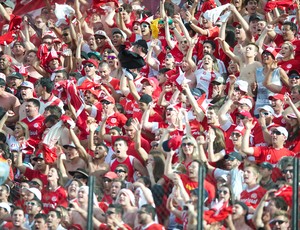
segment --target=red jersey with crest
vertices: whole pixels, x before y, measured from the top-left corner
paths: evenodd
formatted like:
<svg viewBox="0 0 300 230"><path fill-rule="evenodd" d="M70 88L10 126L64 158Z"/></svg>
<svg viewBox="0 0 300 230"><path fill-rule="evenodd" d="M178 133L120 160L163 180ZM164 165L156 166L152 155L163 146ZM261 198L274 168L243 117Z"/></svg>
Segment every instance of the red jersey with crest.
<svg viewBox="0 0 300 230"><path fill-rule="evenodd" d="M51 94L51 95L47 100L43 100L41 97L38 99L40 103L39 113L42 114L44 113L46 107L52 105L58 106L62 111L64 111L63 108L64 104L61 99L60 99L53 94Z"/></svg>
<svg viewBox="0 0 300 230"><path fill-rule="evenodd" d="M44 124L44 120L45 118L41 115L40 115L33 119L32 120L27 117L22 120L20 120L26 124L27 124L29 130L29 134L32 139L34 139L41 140L42 136L43 133L45 129Z"/></svg>
<svg viewBox="0 0 300 230"><path fill-rule="evenodd" d="M272 164L277 164L282 157L287 156L295 156L295 153L286 148L276 149L275 149L272 147L264 147L260 146L258 147L254 147L254 151L253 156L257 159L257 163L266 162L268 162Z"/></svg>
<svg viewBox="0 0 300 230"><path fill-rule="evenodd" d="M67 198L67 192L64 188L59 186L55 191L51 191L47 189L44 189L42 192L42 196L43 210L45 214L59 206L67 207L68 203Z"/></svg>
<svg viewBox="0 0 300 230"><path fill-rule="evenodd" d="M164 226L161 225L157 223L152 222L154 223L151 223L143 227L141 226L135 229L138 230L165 230Z"/></svg>
<svg viewBox="0 0 300 230"><path fill-rule="evenodd" d="M133 160L136 158L132 156L128 156L123 162L119 162L116 158L111 161L110 167L110 171L115 171L115 169L116 169L118 165L123 164L124 164L128 167L128 171L127 180L130 182L134 182L133 176L134 172Z"/></svg>
<svg viewBox="0 0 300 230"><path fill-rule="evenodd" d="M245 202L243 203L248 203L254 208L256 208L258 205L260 201L263 197L265 195L266 191L264 188L259 185L258 184L255 188L251 189L247 189L243 190L243 191L240 196L240 201Z"/></svg>

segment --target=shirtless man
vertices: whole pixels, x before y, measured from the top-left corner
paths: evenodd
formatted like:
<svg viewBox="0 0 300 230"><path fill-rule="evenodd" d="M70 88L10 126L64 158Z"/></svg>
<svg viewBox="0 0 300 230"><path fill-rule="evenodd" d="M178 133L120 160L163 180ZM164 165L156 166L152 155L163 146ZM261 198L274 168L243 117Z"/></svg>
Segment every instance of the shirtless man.
<svg viewBox="0 0 300 230"><path fill-rule="evenodd" d="M88 166L87 161L88 163L88 156L86 151L82 145L81 145L79 140L74 131L72 128L69 128L70 135L72 142L63 146L65 150L66 155L61 153L63 152L61 150L60 152L58 164L60 170L62 174L64 179L72 179L72 176L67 172L71 171L75 171L79 168L87 168ZM62 158L66 157L66 159Z"/></svg>
<svg viewBox="0 0 300 230"><path fill-rule="evenodd" d="M258 52L258 47L257 45L253 43L249 43L246 47L242 48L242 52L244 56L244 61L238 56L233 53L229 48L228 44L223 40L220 40L224 51L228 57L240 65L240 75L238 79L241 80L248 82L248 95L253 96L251 88L251 85L255 82L256 76L255 77L256 69L263 66L262 65L259 61L255 61L255 57L257 56Z"/></svg>
<svg viewBox="0 0 300 230"><path fill-rule="evenodd" d="M6 111L11 110L13 111L15 115L8 118L6 123L7 125L12 124L17 121L18 121L19 117L19 111L20 103L17 97L16 97L12 94L5 91L6 83L1 77L0 82L0 103L1 107L5 109Z"/></svg>
<svg viewBox="0 0 300 230"><path fill-rule="evenodd" d="M88 203L89 187L87 186L83 186L79 188L77 199L78 206L85 211L89 210L88 209ZM87 229L87 221L76 209L72 208L70 214L70 226L73 225L77 224L81 226L82 229ZM96 205L97 201L95 195L94 197L93 216L101 222L104 222L105 220L104 213L102 209L101 209ZM77 204L74 204L75 202L71 203L75 206Z"/></svg>

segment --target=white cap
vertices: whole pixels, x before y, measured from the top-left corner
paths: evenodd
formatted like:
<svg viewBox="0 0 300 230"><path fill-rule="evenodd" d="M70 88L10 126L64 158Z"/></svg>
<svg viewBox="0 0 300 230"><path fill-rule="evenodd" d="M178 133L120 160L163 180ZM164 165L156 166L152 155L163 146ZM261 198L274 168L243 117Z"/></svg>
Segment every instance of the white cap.
<svg viewBox="0 0 300 230"><path fill-rule="evenodd" d="M42 197L41 192L39 189L35 188L24 188L27 190L32 193L33 193L40 201Z"/></svg>
<svg viewBox="0 0 300 230"><path fill-rule="evenodd" d="M6 209L9 214L11 212L11 208L9 204L5 202L1 202L0 205L0 207Z"/></svg>
<svg viewBox="0 0 300 230"><path fill-rule="evenodd" d="M280 126L281 127L277 127L274 129L272 130L276 130L280 132L282 133L280 134L282 134L286 137L288 137L288 132L284 127Z"/></svg>
<svg viewBox="0 0 300 230"><path fill-rule="evenodd" d="M4 80L5 82L6 80L6 75L2 73L0 73L0 78Z"/></svg>
<svg viewBox="0 0 300 230"><path fill-rule="evenodd" d="M235 85L237 85L241 91L245 92L246 94L248 91L248 82L247 82L243 80L237 80L235 83Z"/></svg>
<svg viewBox="0 0 300 230"><path fill-rule="evenodd" d="M113 28L112 30L112 34L117 33L121 34L124 39L126 40L127 38L127 34L126 36L125 31L124 33L121 29L117 28Z"/></svg>
<svg viewBox="0 0 300 230"><path fill-rule="evenodd" d="M253 106L251 99L247 98L243 98L239 100L238 103L240 104L244 104L248 105L251 110Z"/></svg>
<svg viewBox="0 0 300 230"><path fill-rule="evenodd" d="M262 110L262 109L266 111L267 111L273 115L275 114L274 109L269 105L264 105L264 106L257 108L256 112L257 110L257 113L261 112L259 111Z"/></svg>
<svg viewBox="0 0 300 230"><path fill-rule="evenodd" d="M34 90L34 86L31 82L27 81L26 81L22 82L23 83L19 86L21 87L24 87L29 88L33 90Z"/></svg>

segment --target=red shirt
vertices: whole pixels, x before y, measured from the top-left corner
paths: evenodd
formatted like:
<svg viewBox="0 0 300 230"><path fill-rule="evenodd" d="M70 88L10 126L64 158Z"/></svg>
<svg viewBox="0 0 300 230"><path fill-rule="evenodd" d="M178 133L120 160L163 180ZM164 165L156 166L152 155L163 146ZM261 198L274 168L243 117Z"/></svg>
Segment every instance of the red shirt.
<svg viewBox="0 0 300 230"><path fill-rule="evenodd" d="M45 118L41 115L40 115L35 118L31 120L27 117L22 120L25 124L27 124L29 130L29 134L32 139L36 139L40 140L42 139L42 135L44 131L45 127L44 126L44 120Z"/></svg>
<svg viewBox="0 0 300 230"><path fill-rule="evenodd" d="M115 114L110 115L107 119L105 129L107 134L111 128L114 127L118 127L122 129L125 124L127 120L126 116L124 114L117 112L113 113ZM101 121L101 116L103 116L99 113L97 113L97 117L96 119L97 121Z"/></svg>
<svg viewBox="0 0 300 230"><path fill-rule="evenodd" d="M246 189L242 192L240 197L240 201L251 204L252 207L255 208L257 207L260 201L265 194L266 192L266 190L262 187L258 185L255 188L251 189Z"/></svg>
<svg viewBox="0 0 300 230"><path fill-rule="evenodd" d="M143 227L141 226L135 229L138 230L165 230L164 226L160 225L161 224L155 223L154 222L150 224Z"/></svg>
<svg viewBox="0 0 300 230"><path fill-rule="evenodd" d="M120 164L125 164L128 168L128 170L127 181L131 182L135 181L133 179L134 169L133 164L133 160L136 159L132 156L128 156L123 162L119 162L116 158L111 161L110 167L110 171L115 171L116 167Z"/></svg>
<svg viewBox="0 0 300 230"><path fill-rule="evenodd" d="M47 189L43 189L42 193L42 197L43 209L44 213L46 214L50 211L54 209L58 206L62 206L67 207L68 203L67 198L67 191L62 187L58 187L55 191L51 191Z"/></svg>
<svg viewBox="0 0 300 230"><path fill-rule="evenodd" d="M260 146L258 147L254 147L254 152L253 156L257 159L257 163L266 162L268 162L272 164L277 164L280 159L285 156L293 156L296 154L286 148L278 149L279 150L272 148L274 147L264 147Z"/></svg>
<svg viewBox="0 0 300 230"><path fill-rule="evenodd" d="M107 224L101 223L100 227L99 225L99 230L111 230L111 229ZM128 230L132 230L132 228L128 225L124 223L123 226L124 227ZM117 228L117 230L120 230L124 228L122 228Z"/></svg>
<svg viewBox="0 0 300 230"><path fill-rule="evenodd" d="M26 177L30 180L34 179L32 178L37 178L41 180L44 183L42 184L46 184L48 183L47 176L46 174L42 174L40 171L31 169L27 167L26 168L24 175Z"/></svg>

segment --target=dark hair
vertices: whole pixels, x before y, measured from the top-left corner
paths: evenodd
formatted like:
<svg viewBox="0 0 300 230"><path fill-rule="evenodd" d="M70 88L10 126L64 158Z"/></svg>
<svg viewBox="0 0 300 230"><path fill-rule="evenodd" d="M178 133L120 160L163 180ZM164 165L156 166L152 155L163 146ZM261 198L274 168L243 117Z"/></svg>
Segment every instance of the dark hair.
<svg viewBox="0 0 300 230"><path fill-rule="evenodd" d="M41 200L40 200L35 196L34 195L33 201L36 201L37 202L37 206L41 208L42 211L43 208L43 204Z"/></svg>
<svg viewBox="0 0 300 230"><path fill-rule="evenodd" d="M116 213L116 214L120 214L123 215L124 209L123 211L123 207L119 204L109 204L108 208L114 208Z"/></svg>
<svg viewBox="0 0 300 230"><path fill-rule="evenodd" d="M143 176L138 179L142 179L143 182L146 187L150 189L151 187L151 182L150 178L146 176Z"/></svg>
<svg viewBox="0 0 300 230"><path fill-rule="evenodd" d="M249 1L254 1L252 0L245 0L244 5L245 7L247 5ZM254 0L258 3L260 1L258 0Z"/></svg>
<svg viewBox="0 0 300 230"><path fill-rule="evenodd" d="M54 84L51 80L51 79L43 77L43 78L40 79L38 83L40 85L44 88L44 87L46 88L46 92L49 93L51 93L54 87Z"/></svg>
<svg viewBox="0 0 300 230"><path fill-rule="evenodd" d="M57 118L60 118L62 114L62 111L60 107L56 105L50 105L46 107L45 110L45 111L49 111L51 115L56 115Z"/></svg>
<svg viewBox="0 0 300 230"><path fill-rule="evenodd" d="M252 42L251 42L249 43L248 44L248 45L252 45L256 48L256 52L260 51L259 50L259 49L258 45Z"/></svg>
<svg viewBox="0 0 300 230"><path fill-rule="evenodd" d="M104 147L107 153L108 153L109 149L108 147L105 143L101 142L101 143L95 145L96 147L100 146Z"/></svg>
<svg viewBox="0 0 300 230"><path fill-rule="evenodd" d="M290 21L286 21L283 23L283 27L285 25L289 25L291 30L295 33L293 34L296 35L297 31L297 25L294 23Z"/></svg>
<svg viewBox="0 0 300 230"><path fill-rule="evenodd" d="M45 118L44 123L50 122L52 125L56 124L59 120L59 118L55 115L50 115Z"/></svg>
<svg viewBox="0 0 300 230"><path fill-rule="evenodd" d="M57 218L61 219L61 213L59 211L55 210L50 210L48 214L48 217L50 212L54 212L56 214Z"/></svg>
<svg viewBox="0 0 300 230"><path fill-rule="evenodd" d="M61 69L54 72L57 73L62 73L64 78L68 79L66 78L68 78L68 74L66 70L65 69Z"/></svg>
<svg viewBox="0 0 300 230"><path fill-rule="evenodd" d="M167 15L167 16L172 17L174 16L175 8L174 10L174 5L172 3L166 2L164 4L165 11Z"/></svg>
<svg viewBox="0 0 300 230"><path fill-rule="evenodd" d="M127 4L125 3L122 5L121 6L128 14L132 12L133 10L131 4Z"/></svg>
<svg viewBox="0 0 300 230"><path fill-rule="evenodd" d="M125 115L125 112L124 108L120 103L116 103L115 106L118 111L119 112Z"/></svg>
<svg viewBox="0 0 300 230"><path fill-rule="evenodd" d="M1 140L4 144L6 141L6 135L2 132L0 132L0 142Z"/></svg>
<svg viewBox="0 0 300 230"><path fill-rule="evenodd" d="M43 213L39 213L35 215L34 218L35 219L43 219L46 223L47 219L47 215Z"/></svg>
<svg viewBox="0 0 300 230"><path fill-rule="evenodd" d="M205 40L203 43L203 45L206 43L210 44L213 50L217 49L216 48L216 45L214 41L212 40Z"/></svg>
<svg viewBox="0 0 300 230"><path fill-rule="evenodd" d="M34 104L34 106L38 107L39 108L40 108L40 104L39 100L38 100L34 98L31 98L27 100L27 104L28 103L30 102Z"/></svg>
<svg viewBox="0 0 300 230"><path fill-rule="evenodd" d="M120 137L116 139L114 143L118 142L119 141L123 141L128 147L128 144L126 140L122 137Z"/></svg>
<svg viewBox="0 0 300 230"><path fill-rule="evenodd" d="M153 171L154 178L156 182L161 178L163 177L164 173L165 163L163 159L161 159L163 158L157 155L153 155L154 164Z"/></svg>
<svg viewBox="0 0 300 230"><path fill-rule="evenodd" d="M279 197L275 197L270 200L273 200L276 208L282 210L287 211L288 209L288 205L285 200L281 197L277 196Z"/></svg>
<svg viewBox="0 0 300 230"><path fill-rule="evenodd" d="M156 212L154 207L152 205L148 204L145 204L140 207L143 208L144 208L147 213L150 214L151 214L153 221L155 218Z"/></svg>
<svg viewBox="0 0 300 230"><path fill-rule="evenodd" d="M160 74L164 74L170 70L172 69L167 68L163 68L158 71Z"/></svg>
<svg viewBox="0 0 300 230"><path fill-rule="evenodd" d="M117 182L121 183L121 189L127 188L125 181L120 179L121 178L115 178L117 179L113 179L112 183Z"/></svg>
<svg viewBox="0 0 300 230"><path fill-rule="evenodd" d="M110 129L111 130L116 130L117 131L119 135L123 135L123 133L121 129L122 128L117 127L119 126L115 126Z"/></svg>

